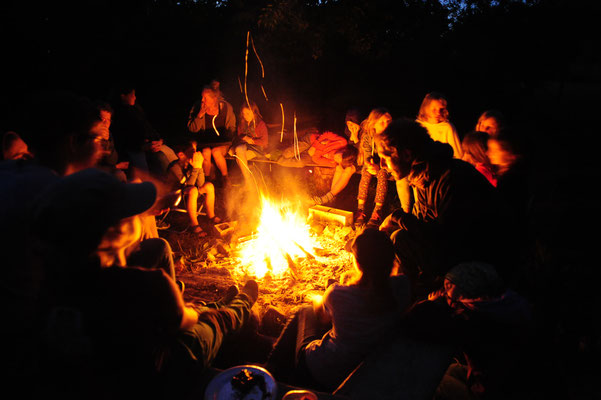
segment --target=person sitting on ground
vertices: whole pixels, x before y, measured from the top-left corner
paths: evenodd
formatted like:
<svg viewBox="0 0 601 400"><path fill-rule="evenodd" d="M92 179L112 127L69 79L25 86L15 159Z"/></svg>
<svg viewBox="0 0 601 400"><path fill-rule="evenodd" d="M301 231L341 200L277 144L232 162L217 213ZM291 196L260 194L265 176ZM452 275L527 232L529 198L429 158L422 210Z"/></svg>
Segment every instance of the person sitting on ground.
<svg viewBox="0 0 601 400"><path fill-rule="evenodd" d="M197 151L195 142L190 140L185 140L180 143L176 143L173 147L179 159L171 163L167 170L167 183L171 190L177 190L181 189L181 195L185 196L188 215L192 232L202 237L206 236L206 232L204 232L199 224L198 217L198 197L205 194L204 203L206 210L207 216L212 223L218 223L222 220L215 215L215 192L214 185L210 182L206 182L203 170L203 157L201 152Z"/></svg>
<svg viewBox="0 0 601 400"><path fill-rule="evenodd" d="M463 154L460 140L455 127L449 120L449 116L447 106L447 99L443 94L436 92L430 92L423 98L416 121L426 128L429 134L432 139L444 143L448 143L453 149L454 158L461 159Z"/></svg>
<svg viewBox="0 0 601 400"><path fill-rule="evenodd" d="M251 179L250 172L247 161L256 157L265 156L265 152L268 146L268 140L269 140L267 127L259 111L258 106L253 102L242 104L238 125L238 135L234 140L229 150L229 155L235 155L237 163L241 171L247 185L250 185Z"/></svg>
<svg viewBox="0 0 601 400"><path fill-rule="evenodd" d="M203 171L208 180L212 178L212 158L219 170L225 185L229 183L226 155L236 132L236 119L232 105L224 99L218 81L212 81L209 85L205 86L202 91L201 100L194 103L189 114L187 126L191 139L196 140L204 158Z"/></svg>
<svg viewBox="0 0 601 400"><path fill-rule="evenodd" d="M16 132L8 131L4 133L2 140L2 160L33 159L33 155L29 150L27 145L20 136Z"/></svg>
<svg viewBox="0 0 601 400"><path fill-rule="evenodd" d="M107 102L98 102L97 106L100 116L101 121L106 129L102 138L104 154L97 164L98 168L114 175L121 181L126 182L127 178L125 171L129 168L129 161L119 161L119 156L115 148L113 136L110 132L110 127L112 122L113 108Z"/></svg>
<svg viewBox="0 0 601 400"><path fill-rule="evenodd" d="M489 136L487 133L479 131L469 131L464 137L462 141L463 160L473 165L479 172L483 174L492 185L496 187L497 183L496 175L487 154L488 148L487 144Z"/></svg>
<svg viewBox="0 0 601 400"><path fill-rule="evenodd" d="M524 297L507 287L492 265L479 262L467 262L453 267L445 276L443 288L430 294L426 302L440 302L449 307L453 322L445 327L439 325L436 329L446 330L450 328L454 330L451 334L464 356L465 362L457 361L450 365L438 387L434 399L441 400L459 399L468 400L487 398L514 398L533 389L531 369L534 359L530 350L533 346L533 309Z"/></svg>
<svg viewBox="0 0 601 400"><path fill-rule="evenodd" d="M292 384L330 391L336 388L390 331L410 303L409 280L403 275L392 276L395 262L394 247L387 235L376 228L368 227L347 244L347 250L353 253L356 276L346 284L333 283L326 291L322 299L302 308L290 318L273 348L266 364L267 369L279 380Z"/></svg>
<svg viewBox="0 0 601 400"><path fill-rule="evenodd" d="M491 136L496 136L503 128L504 130L506 124L504 115L500 111L496 110L487 110L482 113L479 118L475 127L476 131L484 132Z"/></svg>
<svg viewBox="0 0 601 400"><path fill-rule="evenodd" d="M251 315L251 308L258 298L258 284L250 279L241 290L220 307L213 309L185 302L177 285L163 270L139 268L125 263L124 251L139 238L141 231L139 216L155 204L157 191L151 182L123 183L105 172L95 169L88 169L61 179L48 188L35 206L33 232L36 244L34 253L44 265L47 272L41 299L45 306L40 323L44 328L42 368L45 372L38 382L43 393L63 393L74 389L74 395L88 395L91 387L100 398L149 396L156 398L187 397L197 377L209 367L219 352L225 338L241 329Z"/></svg>
<svg viewBox="0 0 601 400"><path fill-rule="evenodd" d="M476 259L496 264L505 273L510 273L514 262L508 243L511 239L510 228L514 227L507 219L507 209L500 201L494 187L474 168L467 162L453 158L452 148L447 144L433 140L422 125L409 119L402 118L391 123L386 130L376 136L376 147L383 164L396 181L406 178L416 194L414 206L411 215L398 208L384 220L379 228L390 233L404 272L412 279L417 294L421 296L439 286L444 275L453 266L462 261Z"/></svg>
<svg viewBox="0 0 601 400"><path fill-rule="evenodd" d="M355 219L355 225L361 227L367 224L373 226L378 226L382 221L383 208L388 191L388 181L389 175L386 169L380 167L375 147L374 136L386 129L392 118L389 112L383 108L376 108L371 111L367 119L362 122L361 127L360 153L359 157L362 161L361 178L359 184L357 198L357 207ZM367 200L372 176L376 176L377 181L376 192L374 199L374 206L371 215L368 221L365 208L365 204Z"/></svg>
<svg viewBox="0 0 601 400"><path fill-rule="evenodd" d="M135 86L125 85L117 88L118 96L113 105L114 112L112 118L112 131L117 152L124 159L129 161L128 180L138 179L147 180L147 173L159 178L168 164L177 158L171 148L165 144L161 134L154 128L137 99Z"/></svg>
<svg viewBox="0 0 601 400"><path fill-rule="evenodd" d="M337 150L333 159L336 163L335 171L332 180L330 190L325 194L321 196L314 196L313 199L314 203L318 205L324 205L331 204L339 193L346 188L351 178L356 171L356 165L358 153L357 148L349 144Z"/></svg>

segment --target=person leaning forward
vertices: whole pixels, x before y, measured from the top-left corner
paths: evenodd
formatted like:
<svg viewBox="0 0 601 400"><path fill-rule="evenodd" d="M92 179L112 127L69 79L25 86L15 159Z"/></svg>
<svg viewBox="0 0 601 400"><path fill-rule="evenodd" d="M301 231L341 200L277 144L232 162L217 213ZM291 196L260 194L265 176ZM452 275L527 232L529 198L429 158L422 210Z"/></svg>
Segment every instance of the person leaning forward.
<svg viewBox="0 0 601 400"><path fill-rule="evenodd" d="M164 398L185 392L194 381L189 378L203 372L216 357L226 336L240 329L249 318L251 309L258 296L258 285L251 279L229 302L218 308L210 310L185 302L176 282L162 270L125 265L124 249L139 238L141 231L140 214L152 207L156 200L156 187L151 182L123 183L107 173L94 169L87 169L61 179L48 188L34 208L34 233L41 245L38 250L48 275L43 289L44 319L43 362L45 366L41 389L51 393L69 386L77 394L96 395L114 398L148 395L154 398ZM118 264L106 263L115 256L122 259ZM68 382L78 382L79 388L72 386Z"/></svg>
<svg viewBox="0 0 601 400"><path fill-rule="evenodd" d="M403 272L410 276L417 292L424 294L436 287L449 269L460 262L477 260L495 265L508 278L512 259L507 211L500 202L493 188L482 175L466 162L453 158L453 149L448 145L431 139L426 129L417 122L404 118L393 121L382 133L376 135L376 148L383 165L397 181L406 177L415 194L415 203L411 214L398 209L384 219L379 228L391 234Z"/></svg>

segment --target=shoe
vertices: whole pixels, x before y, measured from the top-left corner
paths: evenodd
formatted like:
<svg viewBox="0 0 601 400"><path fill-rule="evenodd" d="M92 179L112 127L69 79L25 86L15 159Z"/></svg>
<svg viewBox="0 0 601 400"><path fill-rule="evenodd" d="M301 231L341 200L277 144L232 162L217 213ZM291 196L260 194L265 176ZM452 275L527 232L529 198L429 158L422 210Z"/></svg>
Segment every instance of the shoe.
<svg viewBox="0 0 601 400"><path fill-rule="evenodd" d="M232 285L226 289L226 291L222 297L216 302L220 304L220 305L224 305L228 304L239 294L239 290L237 286L236 285Z"/></svg>
<svg viewBox="0 0 601 400"><path fill-rule="evenodd" d="M257 283L256 281L251 279L246 282L241 291L241 292L245 294L249 297L251 301L251 305L252 305L257 301L259 292L259 288Z"/></svg>
<svg viewBox="0 0 601 400"><path fill-rule="evenodd" d="M355 218L355 222L354 223L355 227L361 227L365 225L367 217L364 211L362 210L358 210Z"/></svg>
<svg viewBox="0 0 601 400"><path fill-rule="evenodd" d="M190 225L189 231L191 232L199 238L203 238L207 236L208 235L207 232L204 231L200 225L192 225L191 227Z"/></svg>
<svg viewBox="0 0 601 400"><path fill-rule="evenodd" d="M283 329L287 321L287 317L272 306L270 306L265 313L261 319L260 324L261 333L273 337L278 337Z"/></svg>
<svg viewBox="0 0 601 400"><path fill-rule="evenodd" d="M379 227L383 220L381 213L382 211L379 209L374 209L370 218L370 219L367 224L369 226L374 226Z"/></svg>

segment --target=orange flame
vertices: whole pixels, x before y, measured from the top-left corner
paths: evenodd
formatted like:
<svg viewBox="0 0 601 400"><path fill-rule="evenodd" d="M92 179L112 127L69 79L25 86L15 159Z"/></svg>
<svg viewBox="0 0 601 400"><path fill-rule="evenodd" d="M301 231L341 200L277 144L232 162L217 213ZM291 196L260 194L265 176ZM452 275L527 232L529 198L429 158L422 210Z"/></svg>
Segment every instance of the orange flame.
<svg viewBox="0 0 601 400"><path fill-rule="evenodd" d="M301 213L296 211L289 205L277 204L263 197L260 222L254 238L243 243L239 247L240 266L245 269L247 274L262 278L269 272L273 275L281 275L288 271L294 258L310 256L310 252L318 246L310 234L310 227Z"/></svg>

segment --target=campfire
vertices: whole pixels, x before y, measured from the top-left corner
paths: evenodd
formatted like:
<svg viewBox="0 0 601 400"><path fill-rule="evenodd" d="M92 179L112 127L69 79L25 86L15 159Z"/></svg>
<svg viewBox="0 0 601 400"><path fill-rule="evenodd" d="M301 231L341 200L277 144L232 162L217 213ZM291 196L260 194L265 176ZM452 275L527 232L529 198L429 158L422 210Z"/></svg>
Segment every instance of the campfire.
<svg viewBox="0 0 601 400"><path fill-rule="evenodd" d="M227 239L221 246L225 246L228 251L224 254L214 251L209 251L210 256L202 263L204 267L198 272L231 277L234 282L241 284L250 278L258 280L261 290L258 305L262 310L272 305L285 314L292 312L297 307L321 296L331 282L345 282L353 273L352 255L344 250L344 245L355 233L351 225L344 222L349 219L341 216L345 211L332 209L326 212L322 206L308 211L285 202L279 202L263 197L261 203L262 208L257 227L249 234L238 236L239 226L231 222L222 224L218 229Z"/></svg>
<svg viewBox="0 0 601 400"><path fill-rule="evenodd" d="M314 250L320 247L311 233L311 228L304 216L290 204L278 204L264 197L262 201L262 208L259 226L257 227L256 232L246 237L238 239L238 257L240 265L245 275L254 276L261 279L267 274L277 277L290 272L296 280L298 277L298 269L295 261L300 257L315 258Z"/></svg>

